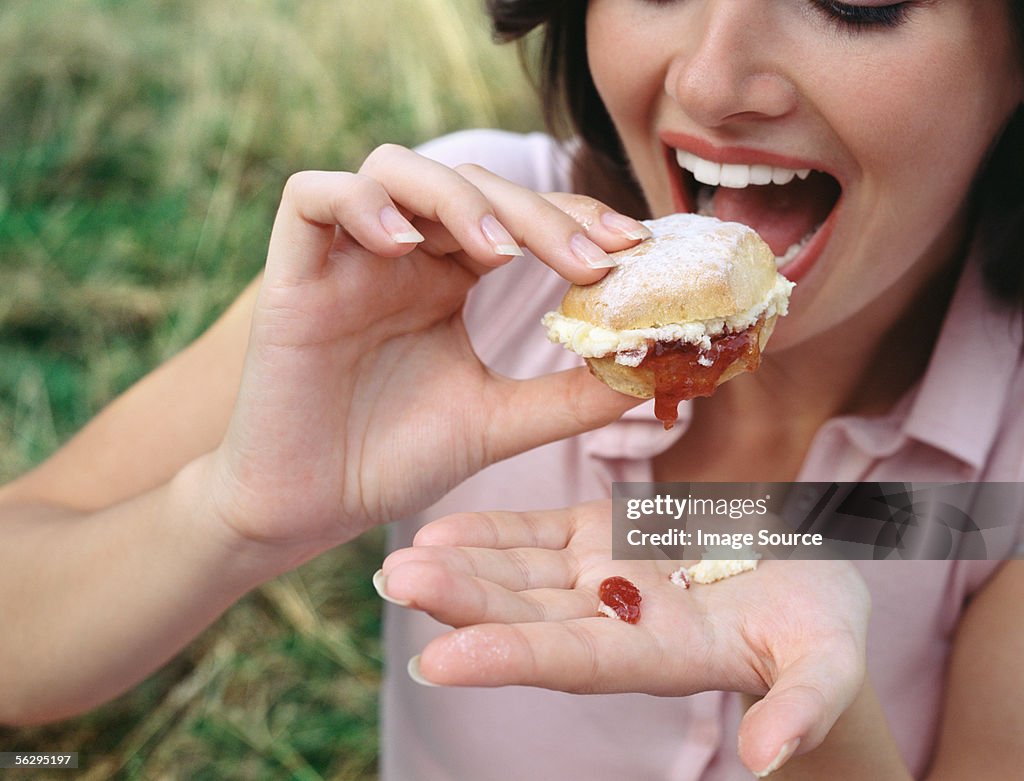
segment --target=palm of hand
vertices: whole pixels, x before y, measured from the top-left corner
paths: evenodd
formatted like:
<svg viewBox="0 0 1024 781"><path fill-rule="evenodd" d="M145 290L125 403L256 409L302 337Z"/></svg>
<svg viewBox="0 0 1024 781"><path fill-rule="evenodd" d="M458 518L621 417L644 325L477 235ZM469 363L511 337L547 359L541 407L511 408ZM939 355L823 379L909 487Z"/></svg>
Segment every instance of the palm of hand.
<svg viewBox="0 0 1024 781"><path fill-rule="evenodd" d="M827 561L765 561L754 571L711 584L684 589L668 580L677 562L610 560L610 506L603 502L543 515L528 525L559 523L561 529L545 531L547 543L557 539L558 548L522 547L524 529L507 528L485 541L480 530L518 523L512 514L496 514L500 520L483 526L468 516L457 516L424 529L414 548L392 554L386 566L389 593L457 627L485 624L501 625L473 628L478 643L510 643L508 663L500 669L481 668L470 653L461 662L455 651L467 648L464 638L452 643L450 651L437 647L452 683L485 684L526 683L579 692L638 691L672 697L705 690L730 690L762 695L777 681L781 671L815 654L848 661L856 675L870 605L863 585L850 563ZM598 587L602 580L615 574L628 579L642 592L642 617L636 626L598 616ZM481 548L451 549L461 541Z"/></svg>
<svg viewBox="0 0 1024 781"><path fill-rule="evenodd" d="M347 539L373 522L387 521L412 511L484 465L477 418L485 414L489 390L493 396L498 386L474 355L460 317L462 303L476 276L451 260L418 251L398 259L380 259L341 238L318 275L299 284L265 282L255 317L246 377L238 400L245 414L236 416L234 457L251 503L232 512L248 536L278 543L290 540ZM431 441L436 457L427 462L415 458L418 441Z"/></svg>
<svg viewBox="0 0 1024 781"><path fill-rule="evenodd" d="M668 580L676 564L665 561L611 561L610 502L599 502L564 510L535 513L485 513L447 517L421 529L415 547L393 552L383 564L387 597L406 602L459 629L429 643L417 663L429 681L451 685L530 685L578 693L638 692L666 696L682 696L702 691L725 690L765 697L747 711L740 729L741 755L750 768L764 768L776 757L816 747L861 688L864 678L864 650L870 599L858 572L846 561L765 561L755 570L716 583L684 589ZM597 615L599 584L612 575L628 578L642 594L640 621L634 625Z"/></svg>

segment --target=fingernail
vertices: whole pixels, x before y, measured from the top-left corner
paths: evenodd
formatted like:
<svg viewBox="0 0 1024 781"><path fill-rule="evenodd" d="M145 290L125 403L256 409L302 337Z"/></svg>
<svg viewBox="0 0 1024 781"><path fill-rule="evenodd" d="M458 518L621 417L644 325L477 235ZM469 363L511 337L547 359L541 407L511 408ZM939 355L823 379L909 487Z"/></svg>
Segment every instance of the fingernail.
<svg viewBox="0 0 1024 781"><path fill-rule="evenodd" d="M780 769L791 757L798 747L801 741L800 737L789 741L782 746L779 752L769 765L763 770L754 774L757 778L763 778Z"/></svg>
<svg viewBox="0 0 1024 781"><path fill-rule="evenodd" d="M493 215L486 215L480 222L481 230L496 254L507 256L523 256L523 252L511 235Z"/></svg>
<svg viewBox="0 0 1024 781"><path fill-rule="evenodd" d="M618 233L628 239L635 240L643 240L653 237L650 229L642 223L632 218L617 212L607 211L602 214L601 219L602 224L608 229Z"/></svg>
<svg viewBox="0 0 1024 781"><path fill-rule="evenodd" d="M403 607L409 607L412 603L408 601L395 599L387 594L386 589L386 585L387 579L382 569L378 569L373 575L372 580L373 585L379 596L390 603Z"/></svg>
<svg viewBox="0 0 1024 781"><path fill-rule="evenodd" d="M421 685L436 688L441 686L424 678L420 670L420 655L416 655L409 660L407 667L408 674L413 681Z"/></svg>
<svg viewBox="0 0 1024 781"><path fill-rule="evenodd" d="M574 255L587 266L595 269L616 267L617 263L606 253L589 239L581 233L575 233L570 240L570 247Z"/></svg>
<svg viewBox="0 0 1024 781"><path fill-rule="evenodd" d="M394 206L389 205L381 209L379 216L380 223L391 239L397 243L404 244L421 243L425 237L418 231L413 226Z"/></svg>

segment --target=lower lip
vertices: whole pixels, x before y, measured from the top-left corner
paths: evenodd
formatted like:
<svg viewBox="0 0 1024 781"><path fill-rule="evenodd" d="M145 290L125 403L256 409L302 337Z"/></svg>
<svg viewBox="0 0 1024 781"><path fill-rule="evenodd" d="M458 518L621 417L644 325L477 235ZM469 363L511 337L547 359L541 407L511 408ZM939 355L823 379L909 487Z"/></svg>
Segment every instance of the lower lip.
<svg viewBox="0 0 1024 781"><path fill-rule="evenodd" d="M825 221L798 255L786 264L778 268L779 273L791 281L796 282L803 278L815 264L829 240L844 197L841 192L839 198ZM674 208L681 212L693 213L695 207L690 202L681 174L670 176ZM676 162L674 149L668 148L667 155L670 171L681 171Z"/></svg>
<svg viewBox="0 0 1024 781"><path fill-rule="evenodd" d="M842 194L834 206L826 220L816 232L803 250L789 262L778 268L779 273L793 282L798 282L810 271L822 253L829 240L837 218L842 202Z"/></svg>

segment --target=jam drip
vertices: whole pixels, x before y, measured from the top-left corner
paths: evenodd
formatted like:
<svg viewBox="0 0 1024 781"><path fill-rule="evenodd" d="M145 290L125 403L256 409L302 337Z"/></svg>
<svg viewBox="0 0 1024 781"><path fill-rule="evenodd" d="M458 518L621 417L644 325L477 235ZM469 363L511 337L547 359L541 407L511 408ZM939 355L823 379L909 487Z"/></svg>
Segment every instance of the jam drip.
<svg viewBox="0 0 1024 781"><path fill-rule="evenodd" d="M619 619L631 624L636 624L640 618L640 603L642 599L639 591L636 586L626 579L618 576L606 578L599 586L599 597L602 603L612 609Z"/></svg>
<svg viewBox="0 0 1024 781"><path fill-rule="evenodd" d="M655 416L662 421L666 430L671 429L678 416L678 403L700 396L710 396L714 391L723 372L737 361L741 361L746 371L753 371L759 366L761 354L760 347L760 333L765 321L762 316L754 325L740 332L712 336L710 349L703 350L698 345L682 342L654 342L649 346L647 355L640 366L653 371L655 390Z"/></svg>

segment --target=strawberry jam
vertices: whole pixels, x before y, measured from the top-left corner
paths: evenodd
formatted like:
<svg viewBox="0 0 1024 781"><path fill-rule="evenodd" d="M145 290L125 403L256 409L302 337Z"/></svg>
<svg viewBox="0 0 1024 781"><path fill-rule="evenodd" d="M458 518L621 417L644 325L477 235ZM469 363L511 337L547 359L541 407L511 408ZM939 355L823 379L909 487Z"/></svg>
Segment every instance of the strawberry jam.
<svg viewBox="0 0 1024 781"><path fill-rule="evenodd" d="M764 323L763 318L749 328L736 333L727 333L712 337L710 349L703 350L697 345L684 342L653 342L640 366L653 372L655 389L655 416L662 421L666 430L672 428L678 416L678 404L683 400L712 395L724 370L740 361L746 371L754 371L760 364L760 333Z"/></svg>
<svg viewBox="0 0 1024 781"><path fill-rule="evenodd" d="M614 576L606 579L600 584L599 595L601 602L613 611L617 618L631 624L636 624L640 618L640 603L642 599L639 591L636 586L626 579L618 576Z"/></svg>

